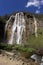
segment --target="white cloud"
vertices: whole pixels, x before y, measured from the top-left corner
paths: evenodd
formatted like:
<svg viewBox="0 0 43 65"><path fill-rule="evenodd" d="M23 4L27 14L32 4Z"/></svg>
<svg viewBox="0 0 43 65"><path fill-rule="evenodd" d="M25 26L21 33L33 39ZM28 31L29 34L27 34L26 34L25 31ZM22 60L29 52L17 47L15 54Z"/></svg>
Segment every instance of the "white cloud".
<svg viewBox="0 0 43 65"><path fill-rule="evenodd" d="M40 5L43 5L43 0L31 0L29 1L28 1L25 7L27 7L27 8L33 5L34 6L40 8Z"/></svg>
<svg viewBox="0 0 43 65"><path fill-rule="evenodd" d="M40 13L39 9L41 8L41 5L43 5L43 0L29 0L26 5L25 7L27 8L31 6L37 7L37 9L35 13Z"/></svg>
<svg viewBox="0 0 43 65"><path fill-rule="evenodd" d="M41 5L43 5L43 0L41 0Z"/></svg>
<svg viewBox="0 0 43 65"><path fill-rule="evenodd" d="M39 9L38 11L37 9L35 13L40 13Z"/></svg>
<svg viewBox="0 0 43 65"><path fill-rule="evenodd" d="M36 6L34 7L40 6L38 4L40 3L36 2L28 2L26 6L27 8L32 5Z"/></svg>

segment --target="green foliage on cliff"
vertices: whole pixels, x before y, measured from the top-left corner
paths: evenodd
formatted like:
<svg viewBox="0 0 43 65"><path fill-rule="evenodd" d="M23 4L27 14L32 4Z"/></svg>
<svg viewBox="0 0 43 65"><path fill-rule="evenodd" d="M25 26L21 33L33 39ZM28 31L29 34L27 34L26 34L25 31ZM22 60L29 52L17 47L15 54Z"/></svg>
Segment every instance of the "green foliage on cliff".
<svg viewBox="0 0 43 65"><path fill-rule="evenodd" d="M7 23L5 22L9 19L9 15L6 14L5 16L0 16L0 22L4 23L2 24Z"/></svg>
<svg viewBox="0 0 43 65"><path fill-rule="evenodd" d="M43 30L39 29L41 30L38 30L38 37L36 37L33 35L31 35L28 41L29 44L28 45L33 47L37 49L41 49L39 48L43 49Z"/></svg>
<svg viewBox="0 0 43 65"><path fill-rule="evenodd" d="M30 36L29 41L28 39L28 44L31 48L31 46L37 48L43 48L43 32L40 28L40 30L38 30L38 35L37 39L34 35ZM5 14L7 15L3 16L0 16L0 23L1 21L4 25L8 19L9 19L10 15ZM35 17L41 20L42 19L43 21L43 14L39 15L38 14L36 15L37 14L32 14L24 12L27 14L28 14L29 17L35 15ZM6 50L7 49L8 50L9 48L9 51L12 47L12 46L7 45L3 46L5 44L1 44L3 45L0 45L0 48L3 47L1 48ZM26 48L21 48L18 46L19 47L14 47L15 48L20 50L25 51L28 49ZM30 48L29 50L31 51ZM27 43L26 42L26 44L27 44Z"/></svg>

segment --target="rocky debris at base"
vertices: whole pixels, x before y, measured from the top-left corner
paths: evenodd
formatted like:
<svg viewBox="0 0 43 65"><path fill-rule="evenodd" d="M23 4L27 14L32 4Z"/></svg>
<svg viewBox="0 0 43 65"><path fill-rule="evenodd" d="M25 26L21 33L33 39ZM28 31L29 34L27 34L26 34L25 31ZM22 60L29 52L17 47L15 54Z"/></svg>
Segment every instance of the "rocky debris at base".
<svg viewBox="0 0 43 65"><path fill-rule="evenodd" d="M2 55L0 55L0 65L39 65L38 63L35 63L34 61L31 60L30 62L27 63L26 61L25 62L21 59L20 60L17 60L15 57L14 60L9 58L7 56L2 56ZM3 59L2 59L3 58ZM25 60L25 59L24 60Z"/></svg>
<svg viewBox="0 0 43 65"><path fill-rule="evenodd" d="M27 59L23 57L18 53L16 54L15 52L13 57L12 55L11 57L12 53L10 52L6 52L6 54L2 54L4 53L0 54L0 65L39 65L39 63L35 63L33 60L28 58L29 59ZM5 52L5 51L4 50L4 52ZM7 54L8 54L8 55L7 56ZM3 58L3 59L2 60L2 58Z"/></svg>

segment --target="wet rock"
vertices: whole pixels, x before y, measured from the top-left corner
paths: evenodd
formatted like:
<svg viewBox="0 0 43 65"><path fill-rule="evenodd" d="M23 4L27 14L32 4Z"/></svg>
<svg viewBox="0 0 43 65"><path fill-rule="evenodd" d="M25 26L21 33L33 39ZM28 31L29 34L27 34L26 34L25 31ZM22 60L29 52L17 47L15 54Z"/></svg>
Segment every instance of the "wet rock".
<svg viewBox="0 0 43 65"><path fill-rule="evenodd" d="M43 62L43 55L41 61Z"/></svg>
<svg viewBox="0 0 43 65"><path fill-rule="evenodd" d="M43 65L43 63L40 63L40 65Z"/></svg>
<svg viewBox="0 0 43 65"><path fill-rule="evenodd" d="M31 60L32 58L35 62L36 63L41 61L41 56L39 56L35 54L34 53L31 57Z"/></svg>

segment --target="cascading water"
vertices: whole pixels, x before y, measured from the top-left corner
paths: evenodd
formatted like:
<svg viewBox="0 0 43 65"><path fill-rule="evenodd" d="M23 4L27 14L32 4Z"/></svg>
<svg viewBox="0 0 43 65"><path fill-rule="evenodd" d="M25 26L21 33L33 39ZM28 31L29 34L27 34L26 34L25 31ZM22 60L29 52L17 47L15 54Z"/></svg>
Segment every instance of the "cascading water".
<svg viewBox="0 0 43 65"><path fill-rule="evenodd" d="M24 15L21 11L19 14L18 12L15 16L15 19L13 24L12 29L11 37L8 43L11 44L13 44L14 39L15 35L14 35L16 28L17 30L17 37L16 42L17 44L21 44L22 36L24 30L25 32L25 22Z"/></svg>
<svg viewBox="0 0 43 65"><path fill-rule="evenodd" d="M17 42L18 44L21 43L23 31L25 31L25 22L23 12L21 17L21 14L19 18L19 13L18 15L18 19L17 30ZM19 21L19 19L20 19L20 20Z"/></svg>
<svg viewBox="0 0 43 65"><path fill-rule="evenodd" d="M17 25L16 24L17 15L16 13L14 24L13 22L12 30L11 37L9 41L7 42L10 44L12 44L13 43L14 33Z"/></svg>
<svg viewBox="0 0 43 65"><path fill-rule="evenodd" d="M9 22L13 16L13 18L16 16L12 15L6 23L5 28L5 32L6 34L7 27L9 23Z"/></svg>
<svg viewBox="0 0 43 65"><path fill-rule="evenodd" d="M21 44L22 43L22 39L25 40L23 39L24 36L23 36L24 33L22 33L27 31L28 32L28 30L32 29L31 30L34 29L31 27L32 25L28 23L28 24L26 24L26 19L28 19L28 18L24 19L24 13L23 12L16 13L16 15L12 15L7 22L5 26L5 34L7 29L7 33L9 35L8 42L9 44L17 43L17 44ZM36 28L32 32L35 31L35 36L37 37L38 35L37 35L37 21L36 21L36 18L33 16L34 19L34 27ZM10 31L10 35L9 35L9 31ZM28 33L25 34L29 35ZM26 16L28 16L26 15ZM13 18L13 19L12 19ZM29 25L30 25L30 26ZM29 27L28 26L29 26ZM9 40L10 39L10 40Z"/></svg>
<svg viewBox="0 0 43 65"><path fill-rule="evenodd" d="M38 36L37 33L37 22L35 17L34 16L34 20L35 32L35 36L37 37Z"/></svg>

